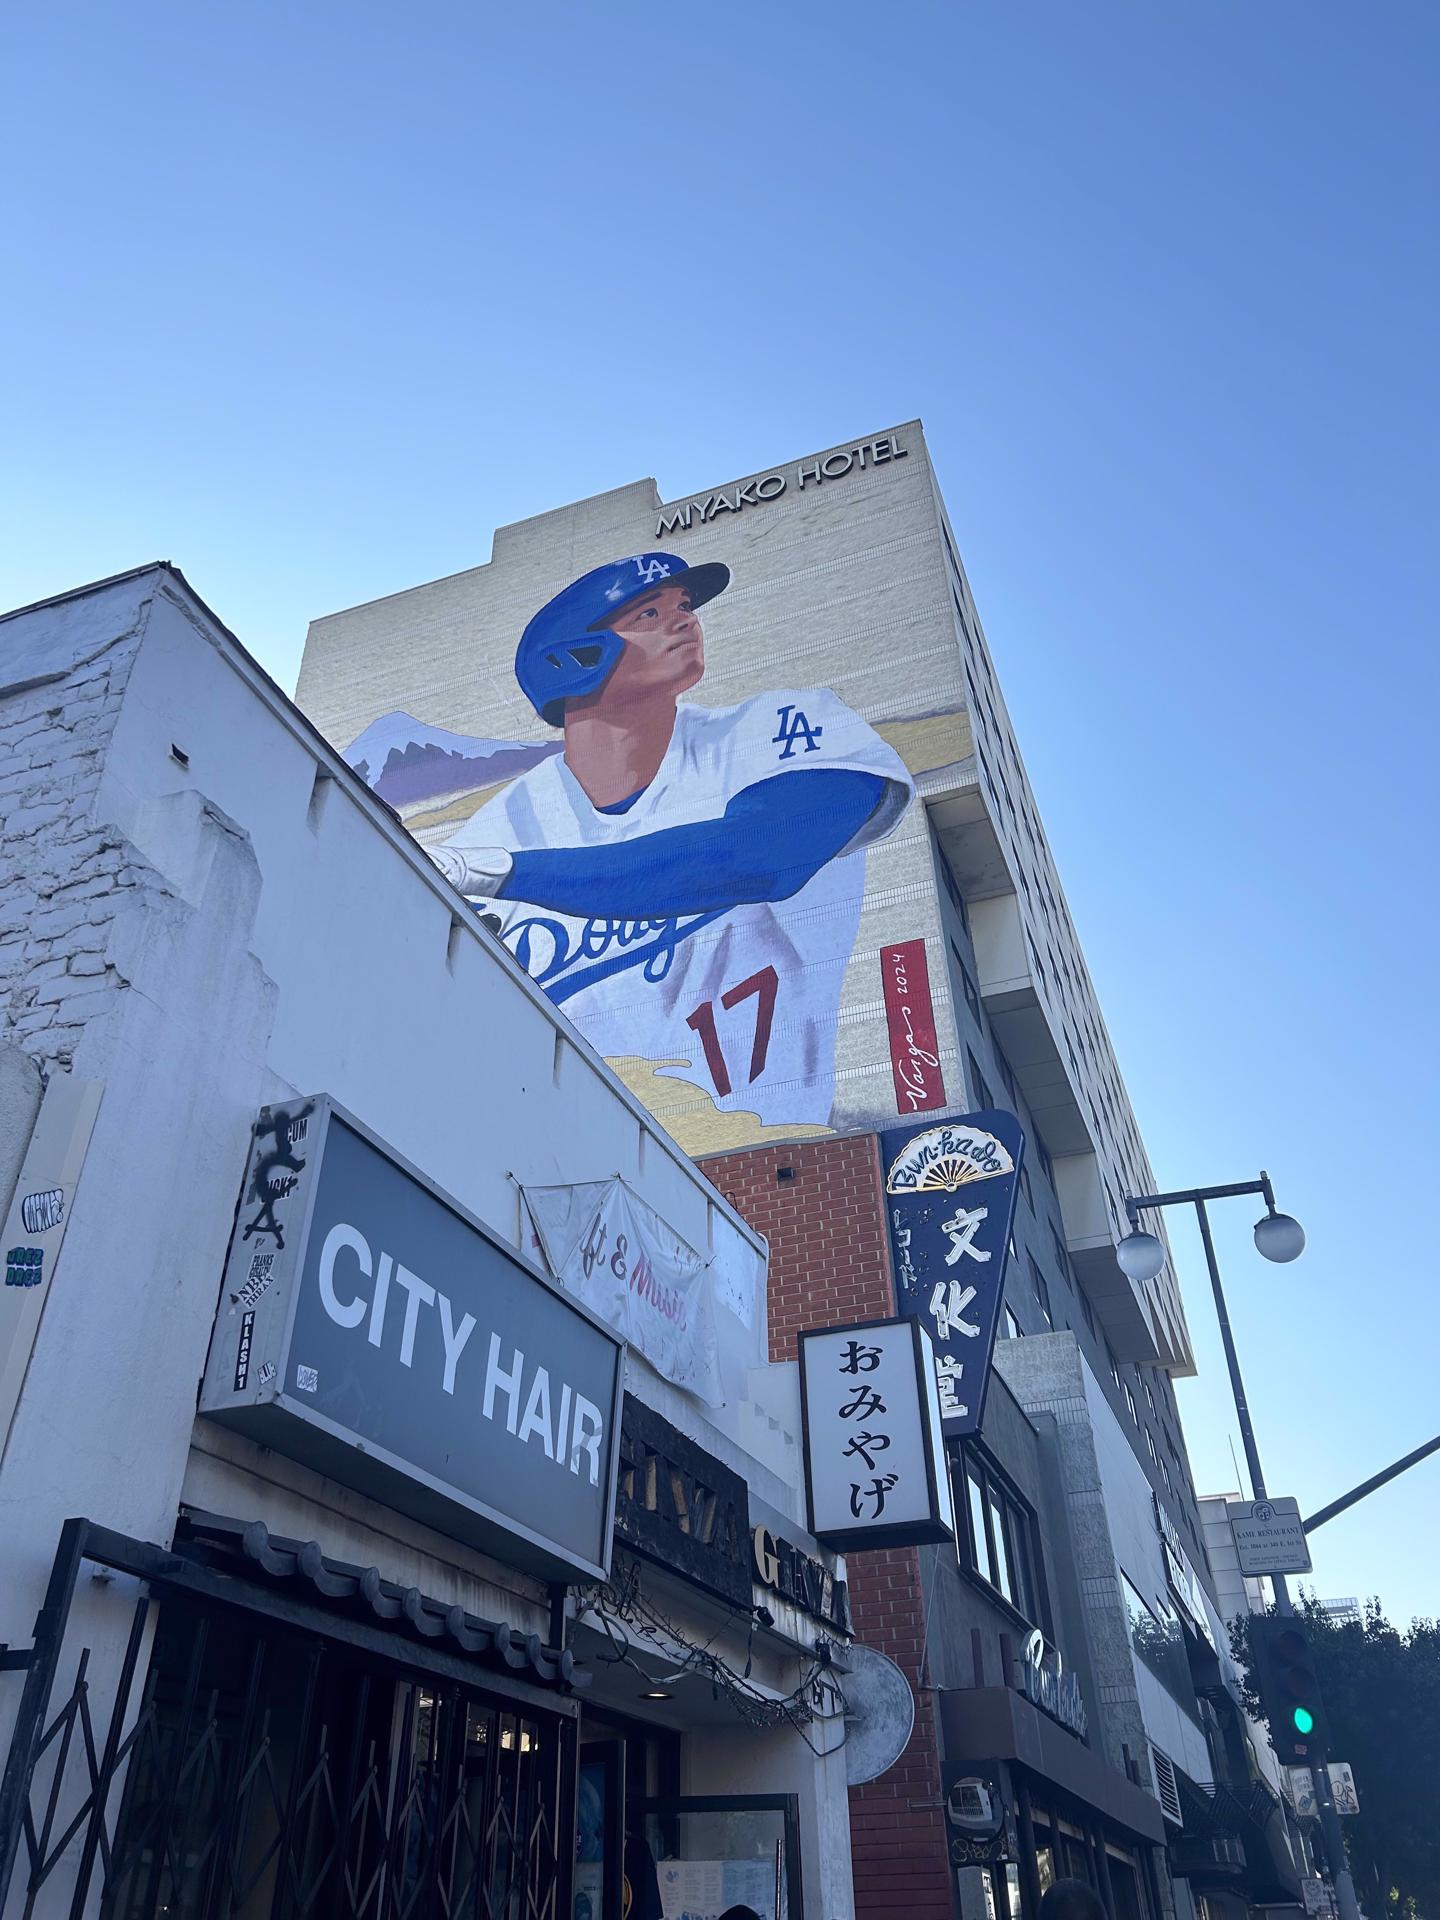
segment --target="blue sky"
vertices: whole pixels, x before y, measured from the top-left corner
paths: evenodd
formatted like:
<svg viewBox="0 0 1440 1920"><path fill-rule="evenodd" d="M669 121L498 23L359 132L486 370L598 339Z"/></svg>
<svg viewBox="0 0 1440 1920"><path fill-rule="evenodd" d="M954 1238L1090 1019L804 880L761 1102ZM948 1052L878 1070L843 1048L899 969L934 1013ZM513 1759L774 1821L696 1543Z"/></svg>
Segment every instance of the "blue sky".
<svg viewBox="0 0 1440 1920"><path fill-rule="evenodd" d="M671 497L920 414L1157 1176L1174 1186L1270 1174L1311 1237L1300 1264L1270 1268L1249 1247L1249 1202L1217 1209L1217 1230L1270 1483L1311 1509L1437 1429L1435 905L1435 620L1430 598L1437 517L1436 9L1424 4L1007 4L480 8L462 5L134 6L11 10L0 113L8 201L0 324L0 603L9 606L158 556L172 559L286 686L310 617L482 561L494 526L647 474ZM1315 1536L1319 1591L1382 1595L1394 1615L1440 1611L1440 1458ZM1226 1396L1198 1244L1174 1223L1202 1374L1179 1390L1200 1487L1233 1488Z"/></svg>

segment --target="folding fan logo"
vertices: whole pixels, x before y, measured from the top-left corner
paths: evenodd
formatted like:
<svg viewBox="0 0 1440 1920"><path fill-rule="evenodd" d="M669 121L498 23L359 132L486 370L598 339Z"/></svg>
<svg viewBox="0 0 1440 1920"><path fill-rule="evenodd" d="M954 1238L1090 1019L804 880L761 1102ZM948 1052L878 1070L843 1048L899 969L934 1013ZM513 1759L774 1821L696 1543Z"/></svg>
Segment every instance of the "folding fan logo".
<svg viewBox="0 0 1440 1920"><path fill-rule="evenodd" d="M1010 1150L994 1134L979 1128L949 1124L930 1129L910 1140L889 1168L886 1184L887 1194L899 1194L926 1191L954 1192L964 1185L1013 1173L1016 1165Z"/></svg>

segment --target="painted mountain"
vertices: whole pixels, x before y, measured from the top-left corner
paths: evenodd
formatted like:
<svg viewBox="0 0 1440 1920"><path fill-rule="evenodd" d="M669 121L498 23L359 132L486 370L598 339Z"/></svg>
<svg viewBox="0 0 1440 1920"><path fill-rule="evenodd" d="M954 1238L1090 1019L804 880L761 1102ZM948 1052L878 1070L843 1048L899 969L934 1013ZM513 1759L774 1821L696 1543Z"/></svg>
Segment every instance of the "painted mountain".
<svg viewBox="0 0 1440 1920"><path fill-rule="evenodd" d="M561 741L521 743L470 737L430 726L399 710L379 717L345 750L344 758L387 803L399 810L510 781L560 750Z"/></svg>

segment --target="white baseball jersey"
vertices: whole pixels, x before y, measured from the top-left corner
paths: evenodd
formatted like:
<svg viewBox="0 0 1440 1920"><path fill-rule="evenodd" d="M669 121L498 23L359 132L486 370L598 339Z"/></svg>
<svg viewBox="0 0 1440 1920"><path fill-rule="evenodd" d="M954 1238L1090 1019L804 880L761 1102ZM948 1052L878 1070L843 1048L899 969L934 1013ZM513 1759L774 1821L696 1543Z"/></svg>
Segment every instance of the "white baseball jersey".
<svg viewBox="0 0 1440 1920"><path fill-rule="evenodd" d="M875 731L827 689L767 692L725 709L679 704L672 740L654 779L628 810L617 815L596 810L560 755L546 760L496 795L448 839L457 848L501 847L509 851L622 843L672 827L720 818L737 793L779 775L814 768L845 769L880 776L887 783L875 811L845 848L789 899L648 919L621 918L607 912L600 886L588 919L505 899L485 905L500 916L502 938L533 977L605 1057L636 1056L704 1089L720 1108L753 1111L767 1124L827 1123L833 1102L836 1028L844 971L854 945L864 886L864 848L893 830L914 793L903 762Z"/></svg>

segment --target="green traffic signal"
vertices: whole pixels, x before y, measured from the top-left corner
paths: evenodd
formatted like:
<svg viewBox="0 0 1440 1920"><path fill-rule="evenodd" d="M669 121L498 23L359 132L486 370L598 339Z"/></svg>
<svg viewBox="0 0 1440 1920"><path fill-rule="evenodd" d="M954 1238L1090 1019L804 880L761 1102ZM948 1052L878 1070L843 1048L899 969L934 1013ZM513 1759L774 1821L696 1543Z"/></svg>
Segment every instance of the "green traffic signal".
<svg viewBox="0 0 1440 1920"><path fill-rule="evenodd" d="M1292 1720L1296 1731L1304 1736L1313 1733L1315 1723L1314 1718L1310 1711L1303 1707L1296 1707L1293 1711Z"/></svg>

